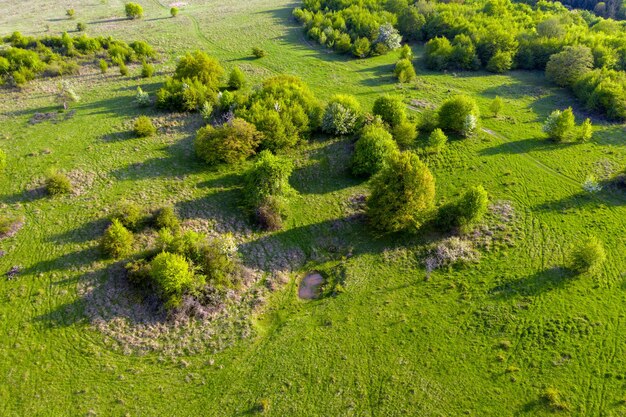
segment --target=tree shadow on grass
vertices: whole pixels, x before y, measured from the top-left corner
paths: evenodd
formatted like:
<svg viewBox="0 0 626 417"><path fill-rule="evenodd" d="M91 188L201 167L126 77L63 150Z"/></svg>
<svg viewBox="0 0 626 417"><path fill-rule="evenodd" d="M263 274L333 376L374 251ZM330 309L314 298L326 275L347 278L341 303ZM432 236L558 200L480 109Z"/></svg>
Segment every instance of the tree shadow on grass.
<svg viewBox="0 0 626 417"><path fill-rule="evenodd" d="M124 17L122 18L115 18L99 20L91 21L87 23L89 24L102 24L119 22L124 21L128 21L132 19L129 19Z"/></svg>
<svg viewBox="0 0 626 417"><path fill-rule="evenodd" d="M53 235L48 238L48 241L54 242L58 244L85 243L97 239L102 236L103 233L110 223L109 218L99 218L101 219L92 220L82 224L78 227L63 233Z"/></svg>
<svg viewBox="0 0 626 417"><path fill-rule="evenodd" d="M549 151L561 149L576 145L576 143L569 142L565 143L559 143L542 138L529 138L518 140L505 142L492 147L480 150L479 154L482 156L489 156L503 154L521 154L533 151Z"/></svg>
<svg viewBox="0 0 626 417"><path fill-rule="evenodd" d="M52 259L43 260L36 263L21 271L20 274L29 274L33 275L49 273L64 270L81 268L89 265L101 259L102 255L99 246L90 246L90 247L77 251L68 253Z"/></svg>
<svg viewBox="0 0 626 417"><path fill-rule="evenodd" d="M586 191L582 191L576 194L557 200L549 201L534 207L535 209L545 211L552 211L565 212L571 210L582 210L591 209L602 206L626 206L626 193L615 186L609 181L599 183L603 188L599 192L591 193Z"/></svg>
<svg viewBox="0 0 626 417"><path fill-rule="evenodd" d="M561 267L551 267L551 268L539 271L529 276L513 281L506 282L498 285L490 290L491 295L496 298L507 299L518 297L536 296L556 289L563 288L577 276L576 273L567 268Z"/></svg>
<svg viewBox="0 0 626 417"><path fill-rule="evenodd" d="M367 74L368 78L361 80L361 84L374 87L379 86L382 84L395 84L397 80L394 76L394 72L395 64L384 64L375 67L371 67L360 69L356 72Z"/></svg>
<svg viewBox="0 0 626 417"><path fill-rule="evenodd" d="M34 188L25 190L17 193L6 195L0 197L0 202L7 204L27 203L42 199L48 195L44 186Z"/></svg>

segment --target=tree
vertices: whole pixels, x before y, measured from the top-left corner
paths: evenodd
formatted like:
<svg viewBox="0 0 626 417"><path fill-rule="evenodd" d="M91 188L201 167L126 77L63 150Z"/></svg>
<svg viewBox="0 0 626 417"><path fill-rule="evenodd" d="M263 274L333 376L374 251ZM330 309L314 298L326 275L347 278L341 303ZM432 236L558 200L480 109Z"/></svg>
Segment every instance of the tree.
<svg viewBox="0 0 626 417"><path fill-rule="evenodd" d="M251 124L240 118L237 118L216 128L210 125L208 125L198 130L195 142L195 149L198 156L210 165L214 165L220 163L226 163L230 164L240 162L253 155L260 142L260 135L253 124Z"/></svg>
<svg viewBox="0 0 626 417"><path fill-rule="evenodd" d="M392 136L384 127L379 124L372 124L363 128L359 138L355 144L355 149L351 164L352 173L357 176L370 176L380 171L387 161L394 153L398 152L398 147Z"/></svg>
<svg viewBox="0 0 626 417"><path fill-rule="evenodd" d="M370 53L371 49L371 44L368 38L362 37L364 38L357 38L353 44L352 51L353 55L359 58L363 58L367 57Z"/></svg>
<svg viewBox="0 0 626 417"><path fill-rule="evenodd" d="M221 78L224 74L224 70L217 59L208 56L205 52L199 51L195 51L182 56L177 65L173 78L182 81L186 79L197 79L204 85L212 90L217 91L219 88Z"/></svg>
<svg viewBox="0 0 626 417"><path fill-rule="evenodd" d="M142 6L136 3L129 2L131 3L126 3L125 7L125 11L126 15L129 19L138 19L142 17L143 15L143 10Z"/></svg>
<svg viewBox="0 0 626 417"><path fill-rule="evenodd" d="M460 227L461 231L467 231L482 219L488 208L488 195L485 189L481 186L477 186L471 188L464 193L455 204L455 214L454 225Z"/></svg>
<svg viewBox="0 0 626 417"><path fill-rule="evenodd" d="M361 115L361 109L359 103L354 96L346 95L334 95L330 100L325 110L322 120L322 130L327 133L335 135L346 135L354 133L360 121Z"/></svg>
<svg viewBox="0 0 626 417"><path fill-rule="evenodd" d="M583 142L589 141L592 138L593 134L593 128L591 120L587 117L582 124L581 123L579 138L580 141Z"/></svg>
<svg viewBox="0 0 626 417"><path fill-rule="evenodd" d="M377 98L375 101L373 108L373 113L381 117L383 121L393 127L406 121L406 113L405 106L400 97L385 95Z"/></svg>
<svg viewBox="0 0 626 417"><path fill-rule="evenodd" d="M386 23L380 26L378 36L375 42L377 44L381 44L385 46L386 50L394 50L400 48L401 44L402 38L397 29L395 29L390 23Z"/></svg>
<svg viewBox="0 0 626 417"><path fill-rule="evenodd" d="M67 15L69 19L73 19L75 15L75 10L73 9L67 9L66 11L66 15Z"/></svg>
<svg viewBox="0 0 626 417"><path fill-rule="evenodd" d="M546 77L560 86L571 86L593 68L594 59L591 50L585 46L580 45L576 46L568 46L561 52L551 56L546 66Z"/></svg>
<svg viewBox="0 0 626 417"><path fill-rule="evenodd" d="M547 134L549 138L558 142L562 142L570 138L575 127L575 117L571 107L570 107L562 111L558 110L553 111L547 119L543 126L542 130Z"/></svg>
<svg viewBox="0 0 626 417"><path fill-rule="evenodd" d="M428 141L428 146L431 151L435 153L439 153L445 146L447 142L447 137L443 131L439 128L433 130L429 136Z"/></svg>
<svg viewBox="0 0 626 417"><path fill-rule="evenodd" d="M170 10L171 17L175 17L177 16L179 12L179 8L177 7L172 7Z"/></svg>
<svg viewBox="0 0 626 417"><path fill-rule="evenodd" d="M101 240L101 247L106 254L114 258L120 258L128 256L132 251L134 240L133 234L121 224L120 220L114 219L111 224L106 230Z"/></svg>
<svg viewBox="0 0 626 417"><path fill-rule="evenodd" d="M405 59L411 61L413 58L413 52L410 46L406 44L402 46L400 53L400 57L401 59Z"/></svg>
<svg viewBox="0 0 626 417"><path fill-rule="evenodd" d="M150 275L158 293L163 300L167 309L175 308L181 304L183 294L194 286L194 275L190 265L183 255L163 252L155 257L150 264Z"/></svg>
<svg viewBox="0 0 626 417"><path fill-rule="evenodd" d="M467 35L463 34L458 34L453 40L451 54L444 42L445 54L450 54L447 58L448 62L448 66L465 70L477 70L480 66L480 61L477 55L475 46L471 38Z"/></svg>
<svg viewBox="0 0 626 417"><path fill-rule="evenodd" d="M235 90L238 90L244 87L246 81L244 72L238 67L234 67L230 73L228 83L228 87Z"/></svg>
<svg viewBox="0 0 626 417"><path fill-rule="evenodd" d="M468 96L462 95L457 95L446 100L439 109L438 116L440 127L445 130L468 136L473 128L475 129L475 125L479 116L479 111L475 100Z"/></svg>
<svg viewBox="0 0 626 417"><path fill-rule="evenodd" d="M404 83L411 82L416 79L416 73L414 67L409 59L400 59L396 64L394 71L394 75L398 80L399 82Z"/></svg>
<svg viewBox="0 0 626 417"><path fill-rule="evenodd" d="M502 109L504 105L504 103L502 99L498 96L496 96L494 100L491 102L490 107L489 106L491 113L492 111L494 117L498 117L498 116Z"/></svg>
<svg viewBox="0 0 626 417"><path fill-rule="evenodd" d="M252 50L252 54L257 58L262 58L266 56L267 54L267 52L261 48L257 47L253 47Z"/></svg>
<svg viewBox="0 0 626 417"><path fill-rule="evenodd" d="M577 273L583 273L597 271L606 259L606 253L602 244L596 237L590 237L584 241L571 252L570 268Z"/></svg>
<svg viewBox="0 0 626 417"><path fill-rule="evenodd" d="M144 60L142 62L141 77L144 78L151 78L154 73L154 67L153 65L148 63Z"/></svg>
<svg viewBox="0 0 626 417"><path fill-rule="evenodd" d="M269 151L265 150L260 152L252 168L245 174L244 185L244 193L247 206L254 209L260 206L268 196L281 197L288 195L292 190L289 182L289 178L293 170L293 163L289 160L274 155Z"/></svg>
<svg viewBox="0 0 626 417"><path fill-rule="evenodd" d="M425 56L425 63L427 68L435 70L442 70L447 68L450 64L453 53L453 48L448 39L444 37L435 37L426 43Z"/></svg>
<svg viewBox="0 0 626 417"><path fill-rule="evenodd" d="M410 40L420 40L423 38L422 29L426 21L425 17L418 10L415 6L410 6L402 13L398 15L398 28L403 37Z"/></svg>
<svg viewBox="0 0 626 417"><path fill-rule="evenodd" d="M486 69L491 72L498 73L503 73L511 69L513 63L513 59L511 53L507 51L497 51L489 60Z"/></svg>
<svg viewBox="0 0 626 417"><path fill-rule="evenodd" d="M427 166L413 152L405 151L394 155L378 174L372 179L370 185L372 192L367 201L367 214L370 224L375 228L383 232L396 232L406 230L415 230L421 226L431 212L434 204L435 190L435 181Z"/></svg>

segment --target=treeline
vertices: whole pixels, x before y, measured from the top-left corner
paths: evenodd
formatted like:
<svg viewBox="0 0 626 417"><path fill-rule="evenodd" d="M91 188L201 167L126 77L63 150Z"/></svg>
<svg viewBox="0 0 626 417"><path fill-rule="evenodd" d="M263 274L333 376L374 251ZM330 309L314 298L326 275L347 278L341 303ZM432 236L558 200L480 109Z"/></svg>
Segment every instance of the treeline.
<svg viewBox="0 0 626 417"><path fill-rule="evenodd" d="M513 3L508 0L486 0L467 3L451 3L402 0L304 0L304 8L294 10L294 16L301 21L310 37L340 52L352 51L355 56L363 57L385 51L374 46L365 53L359 46L362 39L376 46L383 28L392 25L405 40L426 41L425 63L428 68L438 70L472 70L485 69L499 74L512 69L545 70L552 57L573 46L581 46L588 49L592 57L591 65L577 74L577 78L567 84L589 109L604 114L613 119L626 119L626 105L623 98L626 87L626 30L623 24L614 20L602 18L583 10L570 11L559 3L540 1L533 6L523 3ZM336 40L345 34L352 42L352 47L337 46Z"/></svg>
<svg viewBox="0 0 626 417"><path fill-rule="evenodd" d="M587 10L592 11L597 15L602 17L622 20L626 19L626 2L622 0L609 0L605 1L593 0L562 0L561 3L572 8Z"/></svg>
<svg viewBox="0 0 626 417"><path fill-rule="evenodd" d="M66 75L78 74L79 70L78 60L90 57L99 57L103 59L100 63L100 68L105 72L107 64L106 59L124 69L126 64L135 61L145 61L155 57L155 51L147 42L137 41L129 43L109 37L90 37L84 34L72 37L65 32L60 36L47 36L39 38L24 36L17 31L1 40L6 46L0 49L0 84L8 83L14 85L20 86L40 75L52 77Z"/></svg>

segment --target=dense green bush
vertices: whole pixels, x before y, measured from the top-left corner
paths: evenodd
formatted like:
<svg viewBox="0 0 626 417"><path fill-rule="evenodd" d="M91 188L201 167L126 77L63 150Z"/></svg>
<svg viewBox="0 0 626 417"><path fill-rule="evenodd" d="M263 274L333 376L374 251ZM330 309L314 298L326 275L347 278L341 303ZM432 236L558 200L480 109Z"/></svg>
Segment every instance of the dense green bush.
<svg viewBox="0 0 626 417"><path fill-rule="evenodd" d="M583 46L568 46L561 52L557 54L551 55L546 66L545 72L548 79L561 86L571 86L593 68L593 56L590 48Z"/></svg>
<svg viewBox="0 0 626 417"><path fill-rule="evenodd" d="M114 258L120 258L125 257L131 254L134 241L133 235L129 230L125 228L119 220L113 219L112 223L106 230L101 240L101 247L106 254Z"/></svg>
<svg viewBox="0 0 626 417"><path fill-rule="evenodd" d="M157 291L164 302L166 309L172 309L178 307L182 302L182 298L185 292L192 290L197 284L192 268L184 256L177 254L162 252L153 259L150 264L150 274Z"/></svg>
<svg viewBox="0 0 626 417"><path fill-rule="evenodd" d="M124 201L119 203L111 215L111 220L116 220L125 227L136 232L142 226L144 219L144 211L142 207L136 203L129 201Z"/></svg>
<svg viewBox="0 0 626 417"><path fill-rule="evenodd" d="M322 130L327 133L334 135L345 135L354 133L359 124L361 116L361 108L359 103L355 97L348 95L334 95L330 100L325 110L322 120Z"/></svg>
<svg viewBox="0 0 626 417"><path fill-rule="evenodd" d="M99 62L99 67L102 74L105 74L108 70L108 64L105 59L100 59Z"/></svg>
<svg viewBox="0 0 626 417"><path fill-rule="evenodd" d="M398 151L398 147L392 136L383 126L376 124L372 124L363 128L355 145L355 149L351 164L352 173L357 176L370 176L376 173L382 169L392 155Z"/></svg>
<svg viewBox="0 0 626 417"><path fill-rule="evenodd" d="M173 78L180 81L197 79L205 86L210 89L216 91L218 90L224 70L218 61L201 51L196 51L186 54L179 59Z"/></svg>
<svg viewBox="0 0 626 417"><path fill-rule="evenodd" d="M496 96L494 100L491 103L489 108L495 118L496 117L498 116L502 110L504 106L504 103L502 99L498 96Z"/></svg>
<svg viewBox="0 0 626 417"><path fill-rule="evenodd" d="M172 206L166 206L159 210L155 217L155 226L159 229L167 228L174 231L180 229L180 221L174 210Z"/></svg>
<svg viewBox="0 0 626 417"><path fill-rule="evenodd" d="M588 141L592 138L593 134L593 126L591 120L587 117L581 125L579 135L578 137L579 141L584 142Z"/></svg>
<svg viewBox="0 0 626 417"><path fill-rule="evenodd" d="M412 63L409 59L400 59L396 64L394 71L394 75L398 80L399 82L404 83L413 82L416 78L416 73Z"/></svg>
<svg viewBox="0 0 626 417"><path fill-rule="evenodd" d="M417 136L417 125L414 123L406 121L393 127L392 130L392 134L395 141L400 145L404 147L408 147L413 144Z"/></svg>
<svg viewBox="0 0 626 417"><path fill-rule="evenodd" d="M76 29L78 32L82 32L86 30L87 26L85 23L81 22L80 22L76 24Z"/></svg>
<svg viewBox="0 0 626 417"><path fill-rule="evenodd" d="M371 45L370 41L366 38L357 38L354 42L352 47L352 51L353 55L359 58L364 58L369 56L371 49Z"/></svg>
<svg viewBox="0 0 626 417"><path fill-rule="evenodd" d="M243 88L245 85L246 81L244 72L238 67L234 67L231 72L229 76L228 85L229 88L236 90Z"/></svg>
<svg viewBox="0 0 626 417"><path fill-rule="evenodd" d="M143 15L143 10L142 6L136 3L129 2L131 3L125 3L125 12L126 16L130 19L138 19L142 17Z"/></svg>
<svg viewBox="0 0 626 417"><path fill-rule="evenodd" d="M510 52L500 51L496 51L494 55L490 58L486 66L486 69L491 72L498 73L502 73L506 72L512 68L513 62L513 58Z"/></svg>
<svg viewBox="0 0 626 417"><path fill-rule="evenodd" d="M57 195L68 194L72 192L72 187L71 183L69 179L66 175L61 172L54 170L50 170L45 179L45 188L48 194L53 196Z"/></svg>
<svg viewBox="0 0 626 417"><path fill-rule="evenodd" d="M433 130L429 136L428 141L428 148L430 152L438 153L442 151L445 146L447 142L447 137L443 131L439 128Z"/></svg>
<svg viewBox="0 0 626 417"><path fill-rule="evenodd" d="M7 164L7 157L5 152L1 149L0 150L0 174L1 174L5 171Z"/></svg>
<svg viewBox="0 0 626 417"><path fill-rule="evenodd" d="M439 224L447 229L452 229L457 228L462 232L469 232L473 226L480 222L487 211L488 207L488 194L482 186L477 186L469 188L456 202L443 206L440 210L438 216Z"/></svg>
<svg viewBox="0 0 626 417"><path fill-rule="evenodd" d="M66 12L66 16L68 16L68 18L73 19L75 15L75 10L73 9L67 9Z"/></svg>
<svg viewBox="0 0 626 417"><path fill-rule="evenodd" d="M253 47L252 50L252 54L257 58L262 58L266 56L267 54L267 52L261 48L257 47Z"/></svg>
<svg viewBox="0 0 626 417"><path fill-rule="evenodd" d="M383 121L393 127L401 124L406 121L406 108L400 97L384 95L377 98L374 103L373 109L373 113L381 117Z"/></svg>
<svg viewBox="0 0 626 417"><path fill-rule="evenodd" d="M231 164L243 161L253 155L259 144L261 137L254 125L240 118L236 118L219 127L215 127L208 125L200 129L197 133L195 141L195 149L198 156L210 165L225 163Z"/></svg>
<svg viewBox="0 0 626 417"><path fill-rule="evenodd" d="M149 78L153 76L154 72L154 67L153 65L148 63L144 60L142 63L141 76L143 78Z"/></svg>
<svg viewBox="0 0 626 417"><path fill-rule="evenodd" d="M206 102L213 103L217 100L217 93L213 90L203 84L200 80L196 79L180 81L172 78L169 78L162 87L156 92L156 103L157 107L166 109L175 110L194 111L200 109Z"/></svg>
<svg viewBox="0 0 626 417"><path fill-rule="evenodd" d="M575 117L571 107L570 107L562 111L558 110L553 111L546 120L542 129L547 135L551 139L558 142L562 142L570 139L574 133L575 125Z"/></svg>
<svg viewBox="0 0 626 417"><path fill-rule="evenodd" d="M208 283L216 287L235 288L241 283L236 273L238 269L238 264L233 258L230 250L222 239L213 238L211 239L204 239L198 246L196 258L196 262L208 279Z"/></svg>
<svg viewBox="0 0 626 417"><path fill-rule="evenodd" d="M143 107L149 106L151 104L151 100L149 94L149 93L143 91L140 86L138 86L134 101L138 106Z"/></svg>
<svg viewBox="0 0 626 417"><path fill-rule="evenodd" d="M593 272L600 268L606 259L606 253L602 243L597 238L591 237L582 242L572 251L570 263L569 267L575 272L578 273Z"/></svg>
<svg viewBox="0 0 626 417"><path fill-rule="evenodd" d="M427 219L431 212L434 204L435 190L435 184L433 176L427 166L412 152L407 151L393 155L379 173L372 178L370 186L371 194L367 201L367 215L372 226L382 232L396 232L406 230L416 230Z"/></svg>
<svg viewBox="0 0 626 417"><path fill-rule="evenodd" d="M473 117L476 121L480 114L476 103L474 99L468 96L460 95L447 99L441 106L438 111L438 118L440 127L445 130L466 136L470 133L468 127L468 119Z"/></svg>
<svg viewBox="0 0 626 417"><path fill-rule="evenodd" d="M179 8L177 7L171 7L170 9L170 13L171 17L175 17L177 16L179 12Z"/></svg>
<svg viewBox="0 0 626 417"><path fill-rule="evenodd" d="M156 133L157 129L156 128L149 117L145 116L139 116L135 121L133 126L133 130L137 137L147 137L152 136Z"/></svg>

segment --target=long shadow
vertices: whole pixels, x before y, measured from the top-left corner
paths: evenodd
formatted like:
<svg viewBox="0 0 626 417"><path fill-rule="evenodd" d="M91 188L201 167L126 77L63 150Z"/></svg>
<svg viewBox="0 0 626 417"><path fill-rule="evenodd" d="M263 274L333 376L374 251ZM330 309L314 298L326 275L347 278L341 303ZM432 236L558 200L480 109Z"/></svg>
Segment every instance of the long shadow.
<svg viewBox="0 0 626 417"><path fill-rule="evenodd" d="M394 68L394 64L385 64L374 67L371 67L360 69L356 72L367 74L371 77L361 80L361 84L368 86L379 86L381 83L386 84L395 84L396 80L393 75Z"/></svg>
<svg viewBox="0 0 626 417"><path fill-rule="evenodd" d="M608 181L599 184L604 184L602 190L594 193L585 191L557 200L549 201L534 207L535 209L545 211L557 211L561 212L573 209L587 209L597 207L602 205L607 206L626 206L626 192L613 185Z"/></svg>
<svg viewBox="0 0 626 417"><path fill-rule="evenodd" d="M529 138L513 141L508 141L489 148L480 150L479 154L483 156L489 156L503 154L523 154L532 151L550 151L576 145L577 144L569 142L567 143L558 143L542 138Z"/></svg>
<svg viewBox="0 0 626 417"><path fill-rule="evenodd" d="M113 23L123 21L127 21L131 19L125 18L110 18L112 19L97 20L88 22L88 24L98 24Z"/></svg>
<svg viewBox="0 0 626 417"><path fill-rule="evenodd" d="M539 271L530 276L513 281L506 282L498 285L490 290L491 295L500 299L509 299L515 297L535 296L557 289L565 287L577 275L567 268L557 267L553 267L548 269Z"/></svg>
<svg viewBox="0 0 626 417"><path fill-rule="evenodd" d="M44 187L37 187L37 188L25 190L14 194L5 195L0 197L0 202L7 204L26 203L35 201L43 198L47 195L46 191Z"/></svg>
<svg viewBox="0 0 626 417"><path fill-rule="evenodd" d="M87 222L72 230L62 233L50 236L47 240L60 244L83 243L94 240L102 236L110 221L106 218L102 218Z"/></svg>
<svg viewBox="0 0 626 417"><path fill-rule="evenodd" d="M22 274L31 274L36 275L40 273L48 273L71 268L75 269L89 265L101 259L102 254L100 250L96 245L88 248L66 254L59 257L38 262L25 269L20 272Z"/></svg>

